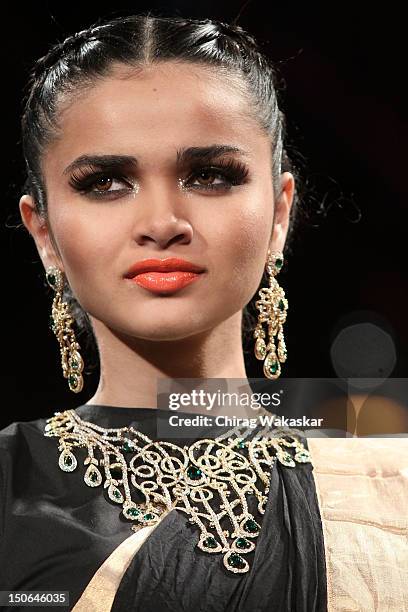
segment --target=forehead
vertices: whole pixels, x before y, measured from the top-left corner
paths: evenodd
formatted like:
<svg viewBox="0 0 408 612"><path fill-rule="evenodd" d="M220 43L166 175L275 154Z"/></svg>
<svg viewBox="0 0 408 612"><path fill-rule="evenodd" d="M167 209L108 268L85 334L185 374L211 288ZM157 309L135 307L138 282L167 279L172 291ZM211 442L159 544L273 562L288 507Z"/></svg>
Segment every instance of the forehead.
<svg viewBox="0 0 408 612"><path fill-rule="evenodd" d="M125 65L116 65L108 76L101 78L68 101L62 108L58 121L60 129L59 136L50 146L44 160L46 164L55 166L85 152L104 152L108 148L115 153L137 151L141 158L149 152L160 156L174 151L181 146L189 146L219 143L240 145L255 155L258 150L268 147L269 140L251 113L251 102L245 93L243 84L231 74L227 76L214 68L195 64L167 62L139 70Z"/></svg>

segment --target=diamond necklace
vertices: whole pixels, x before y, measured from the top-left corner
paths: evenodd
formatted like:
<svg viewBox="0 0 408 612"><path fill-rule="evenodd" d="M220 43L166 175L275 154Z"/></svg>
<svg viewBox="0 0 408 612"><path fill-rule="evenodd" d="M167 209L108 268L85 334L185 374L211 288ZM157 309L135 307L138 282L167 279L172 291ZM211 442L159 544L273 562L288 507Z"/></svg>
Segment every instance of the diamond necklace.
<svg viewBox="0 0 408 612"><path fill-rule="evenodd" d="M254 550L261 526L249 510L246 497L251 494L258 499L257 510L260 516L264 515L269 489L270 473L276 461L287 467L295 467L297 463L310 463L310 455L297 436L286 433L279 438L266 437L266 429L257 433L255 428L236 427L214 439L200 439L183 448L168 441L155 441L132 427L104 428L81 419L73 409L55 413L53 417L47 419L44 436L59 437L59 467L66 472L73 472L79 464L71 449L85 446L88 454L83 464L87 466L83 481L90 487L99 487L104 480L98 466L102 466L105 478L103 486L110 500L121 505L123 516L134 524L130 528L136 531L145 526L156 524L164 513L176 508L190 516L189 521L201 529L197 547L207 553L223 553L223 563L226 569L235 573L247 573L250 565L243 555ZM102 458L96 459L95 450ZM134 502L134 496L140 499ZM251 439L246 439L252 433Z"/></svg>

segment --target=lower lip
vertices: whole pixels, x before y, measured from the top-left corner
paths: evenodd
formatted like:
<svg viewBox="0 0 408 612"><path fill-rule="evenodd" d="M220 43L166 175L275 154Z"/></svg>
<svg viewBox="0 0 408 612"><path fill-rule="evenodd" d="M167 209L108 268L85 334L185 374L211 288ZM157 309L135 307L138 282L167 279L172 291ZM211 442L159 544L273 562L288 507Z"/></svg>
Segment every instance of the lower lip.
<svg viewBox="0 0 408 612"><path fill-rule="evenodd" d="M176 271L172 272L147 272L139 274L129 280L149 290L158 293L170 293L176 291L197 280L202 275L193 272Z"/></svg>

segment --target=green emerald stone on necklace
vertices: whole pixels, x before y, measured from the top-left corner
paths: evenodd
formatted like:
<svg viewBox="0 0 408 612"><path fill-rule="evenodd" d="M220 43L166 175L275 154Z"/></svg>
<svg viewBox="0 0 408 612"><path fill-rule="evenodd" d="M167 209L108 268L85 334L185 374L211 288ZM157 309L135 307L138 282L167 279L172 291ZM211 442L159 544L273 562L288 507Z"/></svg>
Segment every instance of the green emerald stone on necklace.
<svg viewBox="0 0 408 612"><path fill-rule="evenodd" d="M213 536L209 536L203 541L203 545L207 548L215 548L217 547L217 543L214 537Z"/></svg>
<svg viewBox="0 0 408 612"><path fill-rule="evenodd" d="M140 512L137 508L130 508L127 512L128 515L136 517L137 516L141 513Z"/></svg>
<svg viewBox="0 0 408 612"><path fill-rule="evenodd" d="M133 449L132 445L127 441L125 441L122 446L122 450L125 452L131 452Z"/></svg>
<svg viewBox="0 0 408 612"><path fill-rule="evenodd" d="M242 549L246 549L250 548L251 545L246 538L238 538L236 542L237 549L238 548Z"/></svg>
<svg viewBox="0 0 408 612"><path fill-rule="evenodd" d="M187 470L187 476L192 480L197 480L201 478L202 476L202 472L198 467L194 466L189 466L189 468Z"/></svg>
<svg viewBox="0 0 408 612"><path fill-rule="evenodd" d="M309 460L310 456L308 451L306 450L298 452L295 456L295 459L302 461L304 461Z"/></svg>
<svg viewBox="0 0 408 612"><path fill-rule="evenodd" d="M229 556L228 560L228 564L232 567L239 569L243 569L245 566L245 562L241 556L237 553L233 553Z"/></svg>
<svg viewBox="0 0 408 612"><path fill-rule="evenodd" d="M259 526L257 522L252 519L249 519L245 522L244 527L244 528L247 532L252 533L256 533L258 530L259 532Z"/></svg>

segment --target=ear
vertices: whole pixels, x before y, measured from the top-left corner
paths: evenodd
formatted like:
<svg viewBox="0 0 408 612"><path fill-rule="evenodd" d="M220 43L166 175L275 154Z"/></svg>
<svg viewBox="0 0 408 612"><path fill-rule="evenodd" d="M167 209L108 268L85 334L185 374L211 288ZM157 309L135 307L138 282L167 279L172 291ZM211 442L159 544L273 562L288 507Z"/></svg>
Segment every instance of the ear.
<svg viewBox="0 0 408 612"><path fill-rule="evenodd" d="M19 207L21 218L24 225L34 240L36 245L37 250L45 269L51 266L55 266L63 271L63 265L60 258L57 253L52 242L48 225L45 218L38 213L32 196L25 194L20 198Z"/></svg>
<svg viewBox="0 0 408 612"><path fill-rule="evenodd" d="M275 203L274 218L273 230L269 247L272 251L277 250L283 252L289 225L289 218L294 196L295 184L293 175L289 172L284 172L281 176L281 189L280 194Z"/></svg>

